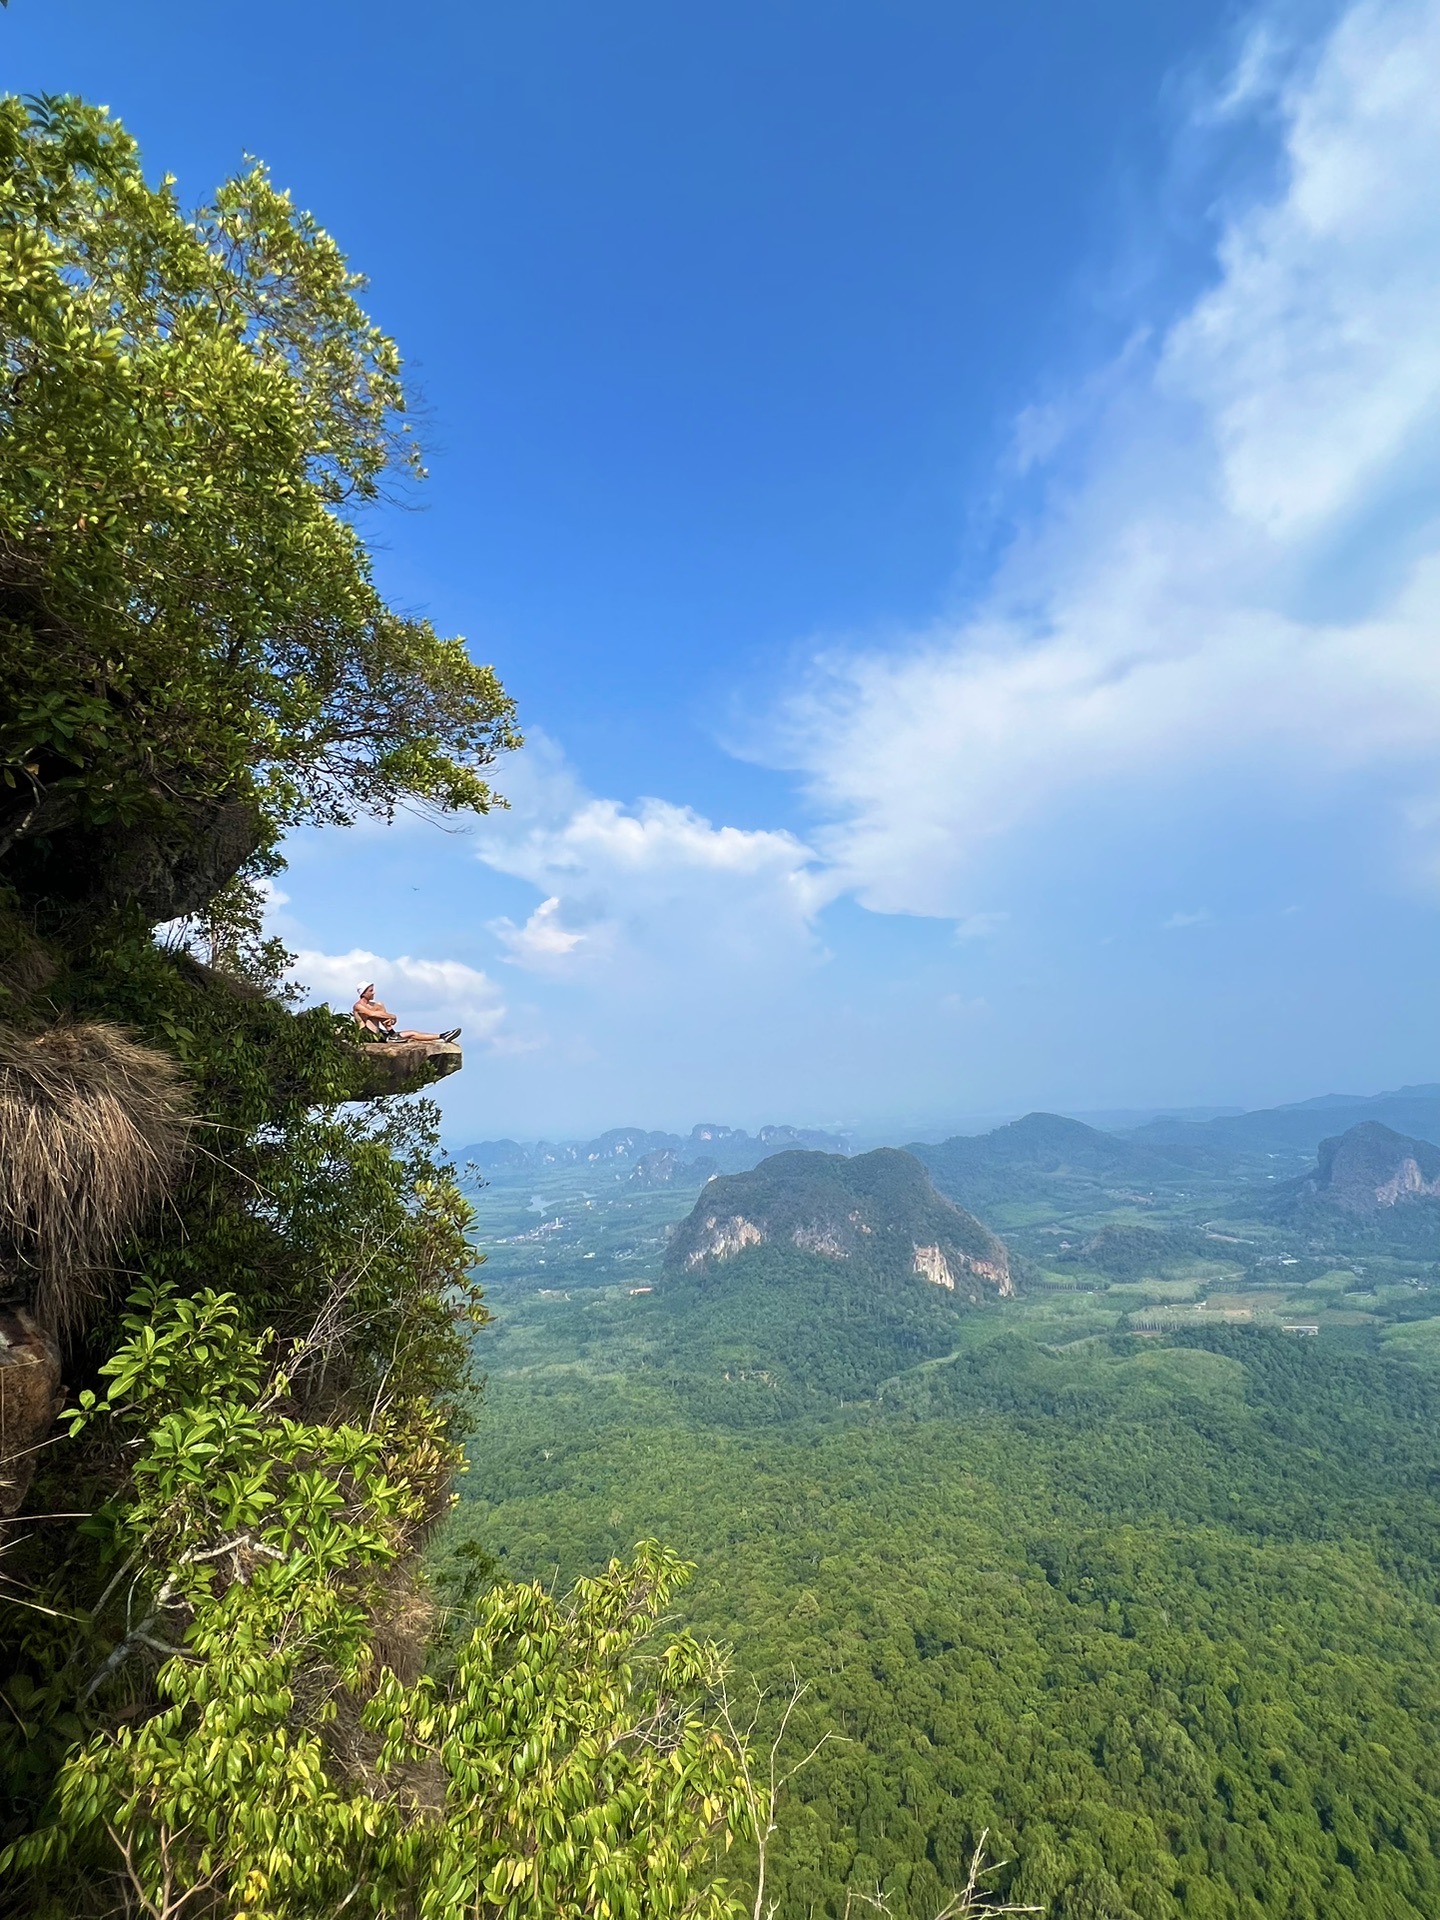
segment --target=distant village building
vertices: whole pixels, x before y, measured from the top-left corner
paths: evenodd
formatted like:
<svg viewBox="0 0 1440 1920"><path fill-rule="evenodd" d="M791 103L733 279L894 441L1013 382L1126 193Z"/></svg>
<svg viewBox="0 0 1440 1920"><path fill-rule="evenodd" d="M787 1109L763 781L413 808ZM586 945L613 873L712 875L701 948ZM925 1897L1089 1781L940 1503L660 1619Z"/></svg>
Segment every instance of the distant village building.
<svg viewBox="0 0 1440 1920"><path fill-rule="evenodd" d="M1317 1323L1295 1323L1293 1324L1282 1324L1281 1330L1286 1333L1302 1336L1317 1337L1320 1329Z"/></svg>

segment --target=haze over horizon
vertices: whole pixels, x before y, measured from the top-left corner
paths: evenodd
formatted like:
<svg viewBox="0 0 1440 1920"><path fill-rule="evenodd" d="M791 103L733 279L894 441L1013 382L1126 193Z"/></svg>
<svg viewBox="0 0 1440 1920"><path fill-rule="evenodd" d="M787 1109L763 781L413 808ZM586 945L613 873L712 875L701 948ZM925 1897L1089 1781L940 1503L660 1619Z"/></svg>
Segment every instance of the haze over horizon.
<svg viewBox="0 0 1440 1920"><path fill-rule="evenodd" d="M1130 1108L1049 1110L1021 1107L980 1114L893 1115L888 1124L870 1125L852 1118L752 1121L735 1129L742 1134L758 1134L763 1128L830 1133L844 1141L847 1153L866 1152L878 1146L937 1144L950 1137L988 1134L1026 1118L1055 1118L1078 1121L1095 1130L1123 1134L1157 1120L1199 1123L1237 1118L1257 1111L1232 1105L1187 1107L1156 1105ZM1432 1099L1440 1093L1440 1083L1412 1083L1405 1086L1361 1093L1343 1090L1257 1110L1285 1113L1298 1109L1337 1110L1336 1127L1342 1130L1355 1124L1355 1111L1391 1097ZM529 1147L542 1144L580 1146L608 1136L632 1132L677 1135L683 1140L708 1128L732 1126L729 1120L712 1115L708 1119L653 1126L643 1118L618 1119L595 1133L549 1133L515 1143ZM495 1136L484 1142L451 1126L448 1147L458 1153L477 1145L497 1145L512 1136Z"/></svg>
<svg viewBox="0 0 1440 1920"><path fill-rule="evenodd" d="M193 202L251 151L338 237L415 374L432 477L413 504L370 520L385 592L468 639L517 697L530 744L496 775L512 811L457 832L416 821L295 837L272 911L310 989L346 1007L364 977L410 1022L465 1026L466 1071L439 1089L450 1139L580 1137L619 1122L916 1126L979 1115L1268 1104L1440 1079L1440 1018L1433 981L1440 889L1440 202L1440 0L1258 5L1020 0L1004 10L741 5L704 18L653 5L420 11L257 2L245 20L159 0L136 22L90 0L16 0L0 22L5 88L104 99Z"/></svg>

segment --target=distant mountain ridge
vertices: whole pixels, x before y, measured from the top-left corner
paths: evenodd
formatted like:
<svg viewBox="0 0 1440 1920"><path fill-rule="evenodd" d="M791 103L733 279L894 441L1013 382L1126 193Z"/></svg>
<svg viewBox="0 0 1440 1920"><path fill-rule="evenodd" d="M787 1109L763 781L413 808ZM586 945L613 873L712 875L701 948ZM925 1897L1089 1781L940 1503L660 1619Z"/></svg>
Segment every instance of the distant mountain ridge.
<svg viewBox="0 0 1440 1920"><path fill-rule="evenodd" d="M1274 1175L1273 1161L1289 1159L1292 1168L1324 1142L1356 1127L1378 1126L1432 1150L1440 1144L1440 1084L1418 1084L1371 1096L1331 1094L1284 1106L1196 1120L1161 1118L1123 1132L1098 1129L1072 1117L1036 1112L980 1135L958 1135L936 1144L913 1143L906 1149L928 1168L938 1188L960 1204L980 1211L1033 1197L1037 1190L1080 1189L1141 1193L1186 1187L1195 1175Z"/></svg>
<svg viewBox="0 0 1440 1920"><path fill-rule="evenodd" d="M1403 1135L1440 1145L1440 1084L1422 1083L1367 1096L1328 1094L1296 1103L1203 1121L1160 1119L1130 1131L1125 1137L1136 1145L1201 1162L1266 1152L1315 1152L1323 1141L1364 1123L1376 1123Z"/></svg>
<svg viewBox="0 0 1440 1920"><path fill-rule="evenodd" d="M1171 1157L1122 1135L1104 1132L1077 1120L1049 1113L1033 1113L981 1136L960 1135L935 1145L913 1144L905 1149L927 1168L939 1190L962 1206L981 1209L1032 1194L1037 1182L1073 1182L1110 1189L1145 1189L1185 1178L1183 1168Z"/></svg>
<svg viewBox="0 0 1440 1920"><path fill-rule="evenodd" d="M637 1186L661 1187L693 1180L697 1184L717 1173L746 1171L769 1155L794 1148L845 1153L846 1137L820 1130L781 1125L764 1126L754 1136L743 1129L712 1123L699 1123L686 1135L629 1127L613 1128L588 1141L522 1143L509 1139L482 1141L454 1150L458 1163L473 1163L486 1173L540 1172L563 1167L613 1169L619 1177L630 1176Z"/></svg>
<svg viewBox="0 0 1440 1920"><path fill-rule="evenodd" d="M1370 1122L1428 1146L1440 1146L1440 1083L1419 1083L1369 1096L1326 1094L1299 1102L1196 1120L1168 1117L1125 1129L1101 1128L1072 1117L1037 1111L981 1134L959 1134L938 1143L909 1143L904 1149L926 1168L940 1191L963 1206L980 1210L1022 1199L1040 1185L1141 1192L1184 1185L1192 1175L1276 1171L1265 1163L1281 1159L1280 1173L1295 1169L1326 1140ZM455 1158L493 1174L539 1173L563 1166L610 1173L641 1191L700 1186L711 1177L747 1171L775 1154L797 1149L845 1155L851 1143L840 1133L781 1125L762 1127L753 1135L740 1128L701 1122L686 1135L634 1127L613 1128L588 1141L522 1143L509 1139L483 1141L456 1149Z"/></svg>

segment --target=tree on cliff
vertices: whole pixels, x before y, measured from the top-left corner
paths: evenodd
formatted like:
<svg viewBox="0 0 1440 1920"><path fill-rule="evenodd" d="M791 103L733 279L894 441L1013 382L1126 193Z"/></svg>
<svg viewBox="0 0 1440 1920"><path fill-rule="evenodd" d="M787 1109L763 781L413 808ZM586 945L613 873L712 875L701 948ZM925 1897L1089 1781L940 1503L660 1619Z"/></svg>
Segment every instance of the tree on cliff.
<svg viewBox="0 0 1440 1920"><path fill-rule="evenodd" d="M445 1506L468 1410L471 1330L484 1321L463 1202L437 1153L433 1110L393 1099L355 1113L357 1048L324 1010L294 1014L275 993L246 894L293 822L490 806L487 768L518 741L508 696L462 645L390 610L375 589L358 517L391 477L417 476L395 350L356 304L359 285L333 242L253 167L194 215L144 178L133 142L105 113L66 99L0 103L0 1149L23 1143L27 1184L0 1172L1 1384L66 1377L70 1406L52 1435L45 1395L0 1396L0 1495L29 1503L4 1558L3 1860L34 1914L325 1916L724 1915L735 1910L714 1866L747 1822L737 1754L713 1702L719 1654L683 1636L646 1642L684 1568L653 1545L566 1596L481 1581L442 1617L416 1566L416 1549ZM202 965L156 926L195 914L224 924Z"/></svg>
<svg viewBox="0 0 1440 1920"><path fill-rule="evenodd" d="M486 810L491 796L481 770L517 740L511 703L491 670L472 663L462 643L392 611L377 592L356 518L392 475L419 477L395 349L356 304L360 283L331 239L254 165L193 216L182 213L171 182L146 183L133 140L100 111L66 100L24 104L0 104L0 553L0 631L5 671L0 838L13 877L35 891L116 890L103 859L140 834L171 855L223 830L227 849L271 847L279 830L302 818L338 823L405 804Z"/></svg>

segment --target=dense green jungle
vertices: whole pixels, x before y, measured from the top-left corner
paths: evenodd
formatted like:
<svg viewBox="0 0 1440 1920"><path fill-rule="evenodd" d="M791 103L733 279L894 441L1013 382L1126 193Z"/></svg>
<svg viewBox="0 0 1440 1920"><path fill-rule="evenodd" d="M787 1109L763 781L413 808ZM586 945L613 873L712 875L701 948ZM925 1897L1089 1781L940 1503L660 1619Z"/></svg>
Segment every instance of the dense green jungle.
<svg viewBox="0 0 1440 1920"><path fill-rule="evenodd" d="M692 1272L666 1251L698 1197L695 1183L653 1192L631 1170L587 1163L493 1171L474 1189L493 1324L478 1337L488 1388L458 1512L435 1553L442 1580L537 1577L565 1583L654 1534L699 1564L683 1623L733 1644L737 1668L763 1690L762 1731L801 1681L784 1756L825 1743L788 1789L771 1874L782 1920L858 1911L879 1894L894 1915L930 1920L987 1828L1007 1898L1068 1920L1427 1918L1440 1911L1440 1272L1434 1200L1378 1218L1300 1205L1324 1114L1291 1142L1182 1127L1180 1165L1139 1134L1123 1140L1047 1117L916 1152L1008 1242L1017 1296L947 1294L921 1280L771 1242Z"/></svg>

